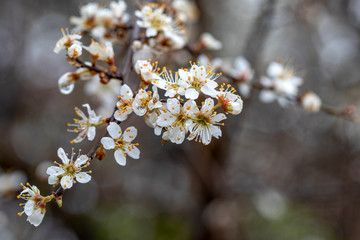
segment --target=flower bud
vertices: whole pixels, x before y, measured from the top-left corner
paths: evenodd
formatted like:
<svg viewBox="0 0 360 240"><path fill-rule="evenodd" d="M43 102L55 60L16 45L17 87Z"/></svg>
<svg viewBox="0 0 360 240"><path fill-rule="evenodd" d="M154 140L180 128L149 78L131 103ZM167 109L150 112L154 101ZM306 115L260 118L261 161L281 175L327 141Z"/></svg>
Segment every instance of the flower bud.
<svg viewBox="0 0 360 240"><path fill-rule="evenodd" d="M98 149L95 154L95 158L98 158L96 159L101 160L105 158L106 154L103 146L102 146L99 148Z"/></svg>
<svg viewBox="0 0 360 240"><path fill-rule="evenodd" d="M320 97L316 94L312 92L308 91L300 97L300 102L303 108L308 112L317 112L320 110L322 102L321 101Z"/></svg>
<svg viewBox="0 0 360 240"><path fill-rule="evenodd" d="M77 43L73 44L69 47L68 52L68 56L71 58L75 58L79 57L82 53L82 48L80 44L75 44Z"/></svg>
<svg viewBox="0 0 360 240"><path fill-rule="evenodd" d="M58 206L60 209L62 206L62 195L58 196L55 196L55 199Z"/></svg>

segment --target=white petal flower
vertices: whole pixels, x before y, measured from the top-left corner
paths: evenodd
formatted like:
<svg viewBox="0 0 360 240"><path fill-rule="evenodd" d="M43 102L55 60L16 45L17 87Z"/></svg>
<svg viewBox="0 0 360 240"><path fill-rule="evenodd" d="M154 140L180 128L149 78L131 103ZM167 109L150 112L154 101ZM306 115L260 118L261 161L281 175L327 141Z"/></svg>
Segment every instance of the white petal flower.
<svg viewBox="0 0 360 240"><path fill-rule="evenodd" d="M114 51L111 42L106 42L103 44L98 43L94 41L92 41L92 42L88 47L84 47L93 57L93 58L101 60L111 64L114 62Z"/></svg>
<svg viewBox="0 0 360 240"><path fill-rule="evenodd" d="M277 100L281 107L286 107L290 104L292 104L295 102L298 92L298 87L304 82L301 78L296 76L293 70L288 68L277 62L273 62L269 64L267 71L268 77L262 77L260 82L265 89L261 91L259 96L261 101L268 103Z"/></svg>
<svg viewBox="0 0 360 240"><path fill-rule="evenodd" d="M145 85L149 85L152 81L159 79L159 75L156 70L157 66L154 65L158 63L156 62L153 64L147 60L137 60L137 61L134 67L135 71L140 75L142 81Z"/></svg>
<svg viewBox="0 0 360 240"><path fill-rule="evenodd" d="M216 74L211 71L215 69L210 66L199 66L193 63L190 69L179 69L179 78L178 85L184 88L184 94L187 99L197 99L199 95L199 91L206 95L214 97L216 94L215 88L219 85L214 81L222 74Z"/></svg>
<svg viewBox="0 0 360 240"><path fill-rule="evenodd" d="M141 11L136 10L135 14L140 20L137 21L137 23L140 27L145 28L146 28L146 37L152 37L157 35L159 31L165 31L170 28L172 27L172 19L164 13L164 8L158 5L154 4L149 4L142 7Z"/></svg>
<svg viewBox="0 0 360 240"><path fill-rule="evenodd" d="M115 149L114 155L115 159L119 165L126 166L126 154L135 159L138 159L140 155L140 150L136 147L139 144L133 144L131 143L137 135L137 131L135 127L131 127L127 128L124 132L121 132L121 129L119 125L113 122L111 122L107 128L108 132L111 137L104 137L100 140L105 149Z"/></svg>
<svg viewBox="0 0 360 240"><path fill-rule="evenodd" d="M167 100L167 110L163 110L157 121L157 125L161 127L167 128L167 132L163 133L168 136L167 138L172 142L180 145L183 141L187 132L187 126L192 123L191 117L195 117L195 112L194 112L196 104L193 100L188 100L182 107L178 99L171 98Z"/></svg>
<svg viewBox="0 0 360 240"><path fill-rule="evenodd" d="M64 48L68 49L69 47L75 43L77 44L81 44L78 40L82 39L81 38L81 35L75 34L69 34L69 33L64 31L64 29L61 29L63 36L62 38L58 40L55 47L53 51L56 53L58 53Z"/></svg>
<svg viewBox="0 0 360 240"><path fill-rule="evenodd" d="M203 104L201 110L197 112L193 121L189 127L190 134L187 140L193 140L201 142L206 145L210 143L212 137L218 138L221 137L221 131L219 125L223 125L219 122L227 118L224 114L218 114L213 110L214 104L213 99L207 98Z"/></svg>
<svg viewBox="0 0 360 240"><path fill-rule="evenodd" d="M20 216L24 213L28 216L27 221L28 221L33 225L36 227L39 226L42 221L46 211L46 203L47 203L52 200L54 196L52 195L45 197L43 197L40 193L40 192L36 186L30 186L28 183L26 187L22 185L24 190L17 197L26 200L26 204L20 204L20 206L24 206L24 211L17 214Z"/></svg>
<svg viewBox="0 0 360 240"><path fill-rule="evenodd" d="M69 127L74 127L74 129L68 129L69 132L73 132L78 133L77 137L70 142L73 143L78 143L82 141L87 137L88 137L89 142L93 140L96 134L96 128L94 128L102 122L102 117L95 114L95 112L91 109L89 104L83 104L82 106L87 108L88 113L89 117L86 116L83 111L82 112L79 108L75 107L75 113L82 119L74 119L74 123L72 124L68 124Z"/></svg>
<svg viewBox="0 0 360 240"><path fill-rule="evenodd" d="M132 113L133 109L132 108L133 97L133 93L129 86L125 84L121 87L120 92L120 98L118 102L117 103L117 107L118 109L114 114L115 119L119 121L123 121L127 119L128 115Z"/></svg>
<svg viewBox="0 0 360 240"><path fill-rule="evenodd" d="M156 88L153 88L153 92L148 91L147 93L144 89L140 89L134 100L132 104L132 108L135 114L139 116L143 116L147 113L153 111L154 109L162 107L162 105L159 101L159 96Z"/></svg>
<svg viewBox="0 0 360 240"><path fill-rule="evenodd" d="M228 85L226 90L224 87L225 87L225 82L220 89L221 90L216 93L216 96L221 106L225 112L225 113L229 113L235 115L240 114L243 108L243 101L240 96L236 95L235 93L235 89L230 86L232 85Z"/></svg>
<svg viewBox="0 0 360 240"><path fill-rule="evenodd" d="M70 189L73 185L74 178L80 174L81 177L85 172L81 172L82 168L89 166L89 157L86 155L79 155L75 161L73 159L74 153L72 152L70 160L62 148L58 148L58 157L62 160L62 164L58 164L58 166L52 166L48 168L46 172L49 176L48 183L52 185L60 183L63 189Z"/></svg>

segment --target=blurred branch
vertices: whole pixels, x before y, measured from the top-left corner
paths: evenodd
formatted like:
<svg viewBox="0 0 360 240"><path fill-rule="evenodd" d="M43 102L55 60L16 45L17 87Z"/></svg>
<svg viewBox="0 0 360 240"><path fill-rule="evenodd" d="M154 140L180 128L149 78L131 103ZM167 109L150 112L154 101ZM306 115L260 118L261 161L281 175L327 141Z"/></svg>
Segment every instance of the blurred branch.
<svg viewBox="0 0 360 240"><path fill-rule="evenodd" d="M261 12L257 18L253 25L252 30L247 39L245 46L245 51L244 55L252 66L256 66L258 62L258 59L263 50L265 41L269 32L271 28L271 19L275 11L277 0L268 0L263 6Z"/></svg>

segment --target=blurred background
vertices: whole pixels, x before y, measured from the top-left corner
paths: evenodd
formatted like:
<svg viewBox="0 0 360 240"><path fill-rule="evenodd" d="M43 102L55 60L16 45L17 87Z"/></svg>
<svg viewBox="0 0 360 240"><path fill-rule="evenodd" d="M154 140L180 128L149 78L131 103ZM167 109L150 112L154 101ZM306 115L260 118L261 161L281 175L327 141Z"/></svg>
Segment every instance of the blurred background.
<svg viewBox="0 0 360 240"><path fill-rule="evenodd" d="M76 135L66 132L66 124L75 117L73 107L88 103L96 107L96 99L85 96L82 83L77 84L73 93L67 97L58 91L57 80L62 74L75 69L66 62L64 53L57 55L52 51L61 34L61 27L70 27L69 16L78 16L79 5L88 2L79 0L45 1L0 0L0 7L0 114L0 148L0 240L27 239L41 240L45 239L160 240L171 239L314 240L360 240L360 125L324 113L307 114L300 108L283 109L275 103L267 104L259 102L257 91L245 100L243 113L238 116L229 116L223 131L223 137L207 146L186 141L182 145L168 144L162 146L161 141L143 121L134 117L130 120L138 129L137 140L140 144L141 156L139 160L129 159L126 167L119 166L114 159L111 151L103 161L93 161L90 167L93 179L87 184L77 184L65 193L61 210L53 203L49 204L43 223L37 229L26 222L26 216L19 217L15 214L23 209L15 197L19 190L19 183L28 181L38 186L43 194L51 194L52 188L47 185L46 169L57 157L56 150L62 146L69 153L72 147L69 143ZM243 54L256 70L255 80L264 74L268 63L274 60L281 60L292 65L305 80L304 89L311 89L319 94L324 104L338 108L353 104L360 107L360 0L195 0L201 16L191 32L194 40L204 31L211 33L223 43L223 50L212 52L214 56L234 58ZM92 147L85 141L80 146L85 153ZM137 2L127 2L132 10ZM97 136L101 136L105 129L99 129Z"/></svg>

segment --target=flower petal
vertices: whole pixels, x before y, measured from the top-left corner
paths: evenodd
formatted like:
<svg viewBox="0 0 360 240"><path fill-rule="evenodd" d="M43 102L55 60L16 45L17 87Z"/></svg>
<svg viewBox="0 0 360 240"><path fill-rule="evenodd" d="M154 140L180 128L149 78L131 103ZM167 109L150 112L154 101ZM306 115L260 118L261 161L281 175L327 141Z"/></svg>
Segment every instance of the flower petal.
<svg viewBox="0 0 360 240"><path fill-rule="evenodd" d="M121 99L125 100L126 101L130 101L128 100L132 99L133 95L133 93L129 86L125 84L121 87L120 91L120 95Z"/></svg>
<svg viewBox="0 0 360 240"><path fill-rule="evenodd" d="M46 171L46 174L51 175L52 175L56 176L64 173L65 172L64 169L56 166L50 166L52 167L48 167Z"/></svg>
<svg viewBox="0 0 360 240"><path fill-rule="evenodd" d="M114 139L119 139L121 135L121 128L118 124L114 122L110 122L109 126L107 128L109 135Z"/></svg>
<svg viewBox="0 0 360 240"><path fill-rule="evenodd" d="M64 148L59 148L57 152L58 156L62 161L64 164L69 164L69 160L63 149Z"/></svg>
<svg viewBox="0 0 360 240"><path fill-rule="evenodd" d="M191 89L187 89L185 93L185 97L188 99L197 99L199 95L199 92L196 90L192 88Z"/></svg>
<svg viewBox="0 0 360 240"><path fill-rule="evenodd" d="M39 207L39 209L36 209L32 215L28 216L27 221L28 221L33 225L36 227L39 226L43 219L45 214L45 211L43 214L42 211Z"/></svg>
<svg viewBox="0 0 360 240"><path fill-rule="evenodd" d="M162 127L167 127L171 125L176 119L171 113L163 113L165 114L161 114L156 122L157 124L158 125Z"/></svg>
<svg viewBox="0 0 360 240"><path fill-rule="evenodd" d="M137 129L134 127L130 127L126 129L123 135L123 140L127 142L131 142L132 141L136 138L137 134Z"/></svg>
<svg viewBox="0 0 360 240"><path fill-rule="evenodd" d="M121 151L123 150L117 150L114 152L114 156L116 161L119 165L124 166L126 165L126 158L123 152Z"/></svg>
<svg viewBox="0 0 360 240"><path fill-rule="evenodd" d="M34 211L35 201L31 200L28 200L25 205L24 207L24 211L26 215L31 216L29 215L33 214Z"/></svg>
<svg viewBox="0 0 360 240"><path fill-rule="evenodd" d="M73 177L67 175L63 177L62 176L60 183L63 189L70 189L73 185Z"/></svg>
<svg viewBox="0 0 360 240"><path fill-rule="evenodd" d="M89 127L87 134L88 140L91 141L95 138L96 132L96 128L94 126L90 126L92 127Z"/></svg>
<svg viewBox="0 0 360 240"><path fill-rule="evenodd" d="M58 177L55 175L50 175L48 178L48 184L51 185L56 184L58 181Z"/></svg>
<svg viewBox="0 0 360 240"><path fill-rule="evenodd" d="M134 145L130 146L129 146L125 148L126 153L132 158L135 159L139 159L140 154L140 150Z"/></svg>
<svg viewBox="0 0 360 240"><path fill-rule="evenodd" d="M201 111L202 113L207 115L212 113L212 112L214 105L214 100L210 98L207 98L202 106Z"/></svg>
<svg viewBox="0 0 360 240"><path fill-rule="evenodd" d="M179 114L180 112L180 102L175 98L171 98L167 100L167 109L173 114Z"/></svg>
<svg viewBox="0 0 360 240"><path fill-rule="evenodd" d="M86 155L81 155L80 157L76 159L75 164L74 162L75 167L79 168L86 163L89 159L90 158Z"/></svg>
<svg viewBox="0 0 360 240"><path fill-rule="evenodd" d="M101 143L105 149L109 150L110 149L114 149L115 147L115 143L113 139L109 137L104 137L101 139Z"/></svg>
<svg viewBox="0 0 360 240"><path fill-rule="evenodd" d="M76 180L77 182L82 183L86 183L90 181L91 180L91 176L88 174L84 172L80 172L80 173L75 174Z"/></svg>
<svg viewBox="0 0 360 240"><path fill-rule="evenodd" d="M267 69L267 75L271 77L276 77L280 75L284 70L283 64L282 66L281 64L277 62L273 62L271 63L270 63Z"/></svg>

